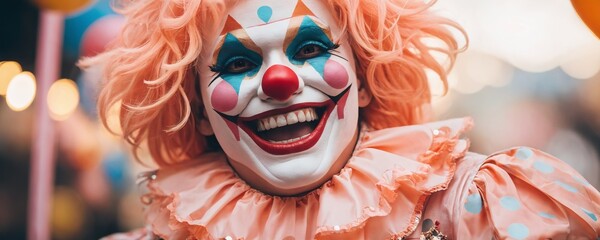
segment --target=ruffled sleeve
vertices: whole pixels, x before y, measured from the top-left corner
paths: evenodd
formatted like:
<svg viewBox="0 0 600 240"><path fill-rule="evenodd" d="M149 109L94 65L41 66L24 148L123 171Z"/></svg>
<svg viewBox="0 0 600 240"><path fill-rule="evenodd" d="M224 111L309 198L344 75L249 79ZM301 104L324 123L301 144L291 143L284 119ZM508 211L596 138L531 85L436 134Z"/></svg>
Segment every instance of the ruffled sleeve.
<svg viewBox="0 0 600 240"><path fill-rule="evenodd" d="M521 147L498 153L490 156L484 161L468 187L468 193L464 202L458 221L457 239L507 239L597 239L600 235L600 193L572 168L561 161L541 151L525 147Z"/></svg>

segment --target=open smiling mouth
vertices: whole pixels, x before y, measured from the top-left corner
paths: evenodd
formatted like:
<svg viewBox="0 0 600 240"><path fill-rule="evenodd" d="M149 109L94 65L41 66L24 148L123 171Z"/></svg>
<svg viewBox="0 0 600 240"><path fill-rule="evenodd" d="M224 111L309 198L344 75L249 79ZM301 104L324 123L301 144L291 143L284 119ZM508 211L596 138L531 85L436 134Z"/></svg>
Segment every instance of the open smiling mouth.
<svg viewBox="0 0 600 240"><path fill-rule="evenodd" d="M289 154L303 151L308 149L315 145L321 137L327 122L332 112L337 105L338 109L338 117L343 109L351 86L349 86L336 96L330 96L329 100L317 103L312 102L296 104L283 108L268 111L249 117L234 117L225 115L221 113L219 114L228 121L236 123L259 147L270 154L279 155Z"/></svg>

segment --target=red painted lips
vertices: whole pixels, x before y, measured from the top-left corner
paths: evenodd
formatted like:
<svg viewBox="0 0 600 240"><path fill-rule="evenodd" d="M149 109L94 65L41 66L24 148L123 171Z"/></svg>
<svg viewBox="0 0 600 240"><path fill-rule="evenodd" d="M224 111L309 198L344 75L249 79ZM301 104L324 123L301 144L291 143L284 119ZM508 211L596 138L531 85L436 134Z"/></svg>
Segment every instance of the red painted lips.
<svg viewBox="0 0 600 240"><path fill-rule="evenodd" d="M260 148L269 153L276 155L284 155L303 151L309 149L317 143L323 132L327 121L335 105L331 100L320 103L305 103L293 105L285 108L268 111L249 118L238 118L238 126L251 137L251 138ZM277 127L281 129L270 129L266 130L264 125L259 128L260 121L271 119L271 121L278 121L267 116L275 116L279 114L281 122L281 115L290 114L294 114L294 112L304 112L303 109L313 109L319 116L313 116L313 119L319 119L318 123L314 124L307 120L310 119L310 111L306 111L307 113L306 120L297 122L286 126ZM260 131L283 131L287 131L288 135L292 140L284 141L272 141L277 137L273 134L265 134ZM300 133L294 133L302 130L306 132L306 128L310 126L311 130L308 134ZM265 139L264 136L270 136L271 139ZM275 124L283 125L280 122ZM266 128L271 128L267 124ZM295 127L299 125L305 125L303 126Z"/></svg>
<svg viewBox="0 0 600 240"><path fill-rule="evenodd" d="M282 155L296 153L309 149L315 145L321 137L333 109L337 106L339 118L343 118L343 114L345 106L345 100L348 96L352 84L336 96L330 96L329 100L317 103L304 103L292 105L284 108L270 110L250 117L229 116L218 111L214 110L221 115L227 123L232 125L234 133L239 141L236 125L240 127L260 148L269 153L275 155Z"/></svg>

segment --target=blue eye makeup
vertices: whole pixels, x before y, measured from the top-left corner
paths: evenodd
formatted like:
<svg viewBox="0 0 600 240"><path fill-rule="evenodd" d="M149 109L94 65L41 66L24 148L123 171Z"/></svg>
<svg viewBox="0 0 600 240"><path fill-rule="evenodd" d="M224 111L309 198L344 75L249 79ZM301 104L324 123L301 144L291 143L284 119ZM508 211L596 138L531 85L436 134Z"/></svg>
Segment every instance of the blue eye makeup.
<svg viewBox="0 0 600 240"><path fill-rule="evenodd" d="M217 78L221 77L230 84L231 84L238 94L243 78L255 75L259 70L262 63L262 56L258 53L248 48L235 36L228 32L224 40L223 44L220 49L215 64L209 68L218 75L208 84L212 84Z"/></svg>
<svg viewBox="0 0 600 240"><path fill-rule="evenodd" d="M286 55L292 64L300 65L305 64L303 63L309 59L321 56L327 58L330 56L329 51L335 49L338 45L334 44L321 27L320 27L309 17L307 16L302 19L300 26L296 35L285 50Z"/></svg>

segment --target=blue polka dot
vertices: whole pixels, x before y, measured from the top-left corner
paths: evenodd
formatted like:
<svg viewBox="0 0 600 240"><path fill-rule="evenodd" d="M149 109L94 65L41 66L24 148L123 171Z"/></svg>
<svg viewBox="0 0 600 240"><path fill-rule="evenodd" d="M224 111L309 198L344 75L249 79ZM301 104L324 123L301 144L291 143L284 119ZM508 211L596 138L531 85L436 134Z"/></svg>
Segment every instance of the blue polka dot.
<svg viewBox="0 0 600 240"><path fill-rule="evenodd" d="M533 154L533 152L530 148L522 147L518 149L515 155L518 159L522 160L526 160L530 158Z"/></svg>
<svg viewBox="0 0 600 240"><path fill-rule="evenodd" d="M529 230L524 224L518 223L514 223L510 225L509 224L508 231L509 235L513 238L518 239L525 239L529 234Z"/></svg>
<svg viewBox="0 0 600 240"><path fill-rule="evenodd" d="M544 212L539 212L538 215L544 218L552 219L556 218L556 216L552 214Z"/></svg>
<svg viewBox="0 0 600 240"><path fill-rule="evenodd" d="M273 12L271 7L267 6L262 6L258 8L257 13L258 17L263 21L266 23L270 20L271 17Z"/></svg>
<svg viewBox="0 0 600 240"><path fill-rule="evenodd" d="M519 201L513 197L509 196L505 196L500 199L500 202L501 206L508 210L513 211L520 209L521 206L520 205Z"/></svg>
<svg viewBox="0 0 600 240"><path fill-rule="evenodd" d="M533 165L534 168L539 171L543 173L549 174L550 173L554 172L554 167L546 163L539 161L535 161Z"/></svg>
<svg viewBox="0 0 600 240"><path fill-rule="evenodd" d="M557 180L553 182L558 185L564 189L570 192L573 192L574 193L579 191L574 187L570 185L559 180Z"/></svg>
<svg viewBox="0 0 600 240"><path fill-rule="evenodd" d="M590 211L584 208L581 208L584 212L586 214L594 221L597 221L598 219L596 215Z"/></svg>
<svg viewBox="0 0 600 240"><path fill-rule="evenodd" d="M579 183L585 186L592 185L584 179L584 178L573 175L572 178Z"/></svg>
<svg viewBox="0 0 600 240"><path fill-rule="evenodd" d="M464 205L465 209L469 212L475 214L479 214L481 211L483 206L481 196L480 197L479 193L475 193L468 196L467 197L467 201Z"/></svg>

